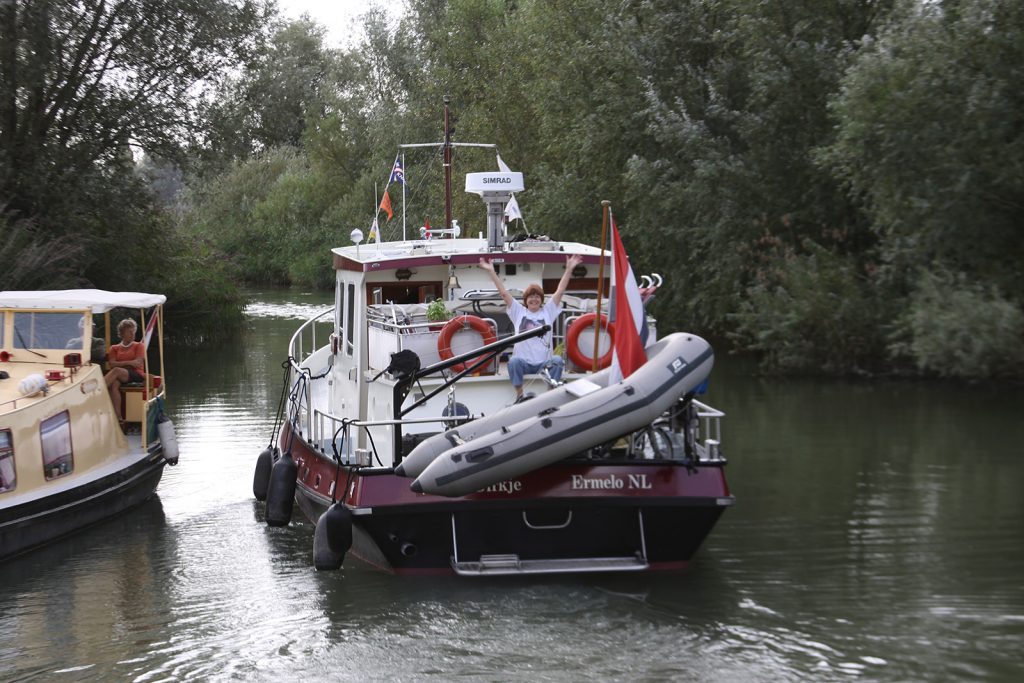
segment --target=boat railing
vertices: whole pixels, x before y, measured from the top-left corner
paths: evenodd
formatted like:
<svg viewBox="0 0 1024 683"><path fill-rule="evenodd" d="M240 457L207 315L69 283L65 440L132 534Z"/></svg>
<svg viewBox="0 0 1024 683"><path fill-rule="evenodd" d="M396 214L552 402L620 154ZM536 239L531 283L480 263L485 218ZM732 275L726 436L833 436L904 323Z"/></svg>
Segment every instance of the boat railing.
<svg viewBox="0 0 1024 683"><path fill-rule="evenodd" d="M414 351L421 360L421 364L425 367L441 361L438 343L440 331L448 321L429 321L424 313L411 313L399 307L383 306L369 307L367 314L370 341L368 349L369 353L369 366L371 370L384 370L390 363L391 354L404 350ZM497 321L489 317L481 318L497 331L499 327ZM469 347L460 348L458 344L453 344L455 354L475 350ZM490 370L496 372L496 364Z"/></svg>
<svg viewBox="0 0 1024 683"><path fill-rule="evenodd" d="M287 384L290 393L287 409L288 419L293 422L293 427L302 433L308 434L312 430L310 408L313 404L312 399L313 388L311 381L302 381L314 378L311 369L301 367L302 362L309 357L319 348L317 326L325 323L321 319L332 313L334 309L326 309L321 313L306 320L291 337L288 348L288 356L289 370ZM338 338L331 334L332 342Z"/></svg>
<svg viewBox="0 0 1024 683"><path fill-rule="evenodd" d="M442 416L414 418L368 420L357 420L342 417L313 408L307 429L298 428L312 447L322 453L338 458L342 464L351 465L372 466L374 461L381 466L394 466L396 454L392 454L392 462L385 465L371 434L368 440L370 448L354 448L355 436L354 430L365 430L369 436L371 428L388 427L413 424L443 424L445 430L451 428L453 422L469 420L469 416ZM698 425L692 440L695 461L705 463L721 463L725 461L721 448L721 420L725 417L725 413L702 402L693 399ZM643 449L644 429L634 434L629 441L637 448ZM681 457L685 449L673 445L670 449L672 455L663 457ZM385 438L382 443L393 443L390 439Z"/></svg>
<svg viewBox="0 0 1024 683"><path fill-rule="evenodd" d="M293 370L301 371L298 365L319 348L317 337L317 326L326 323L320 319L332 313L334 309L327 309L319 314L310 318L297 329L290 340L288 349L289 357L293 359Z"/></svg>
<svg viewBox="0 0 1024 683"><path fill-rule="evenodd" d="M697 411L697 417L699 421L698 436L695 443L698 461L711 461L715 462L724 460L721 450L721 420L725 417L725 413L702 402L694 399L693 404Z"/></svg>
<svg viewBox="0 0 1024 683"><path fill-rule="evenodd" d="M472 419L468 416L446 416L377 420L356 420L337 416L314 408L311 431L307 442L322 453L338 457L343 464L373 465L372 460L384 466L372 436L369 440L370 449L352 448L356 438L353 430L365 429L368 434L371 427L393 427L397 425L444 423L444 429L448 429L453 422L461 422ZM393 461L389 466L395 465Z"/></svg>

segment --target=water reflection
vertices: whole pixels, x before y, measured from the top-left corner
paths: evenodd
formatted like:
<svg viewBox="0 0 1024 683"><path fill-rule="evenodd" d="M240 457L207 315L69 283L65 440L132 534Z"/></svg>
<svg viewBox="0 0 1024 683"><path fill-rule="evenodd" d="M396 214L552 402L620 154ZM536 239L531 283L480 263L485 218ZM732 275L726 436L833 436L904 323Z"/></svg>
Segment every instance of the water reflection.
<svg viewBox="0 0 1024 683"><path fill-rule="evenodd" d="M250 308L250 324L231 347L168 351L170 410L178 430L181 465L167 469L156 501L61 543L0 565L0 680L370 680L471 679L738 681L959 680L1017 681L1024 673L1018 652L1024 636L1024 551L1019 540L1024 521L1021 391L899 382L831 382L756 378L742 361L720 359L709 399L728 413L724 435L731 485L738 498L686 572L662 575L470 580L451 577L397 578L347 564L339 573L312 570L312 526L297 522L285 530L267 528L251 492L253 463L272 435L287 344L299 319L319 311L331 297L267 291Z"/></svg>

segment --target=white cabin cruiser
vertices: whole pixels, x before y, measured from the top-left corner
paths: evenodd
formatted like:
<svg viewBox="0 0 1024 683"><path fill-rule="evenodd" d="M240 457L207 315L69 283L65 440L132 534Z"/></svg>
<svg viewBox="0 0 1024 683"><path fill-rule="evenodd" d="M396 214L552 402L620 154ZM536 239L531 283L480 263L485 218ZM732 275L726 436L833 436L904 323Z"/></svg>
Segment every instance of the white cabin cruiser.
<svg viewBox="0 0 1024 683"><path fill-rule="evenodd" d="M503 216L507 203L523 186L521 173L501 171L467 174L466 191L480 196L487 206L487 231L469 239L448 226L413 239L335 248L331 254L336 272L335 307L299 327L288 350L290 370L281 429L257 461L253 493L265 502L268 525L288 525L294 501L314 527L313 560L317 569L337 569L348 553L377 568L396 573L455 573L466 576L599 571L635 571L684 568L726 507L735 503L724 475L720 428L722 413L699 401L714 360L710 344L694 334L673 333L658 340L650 317L645 363L634 374L620 379L607 365L614 342L604 318L609 289L602 275L610 266L602 248L550 239L506 239ZM522 333L512 330L504 301L479 263L489 259L507 291L515 295L537 282L548 295L557 289L571 254L582 260L572 271L554 324ZM530 399L516 402L507 370L513 343L550 333L557 353L564 354L565 373L560 384L542 375L526 376ZM428 319L430 309L442 309L448 320Z"/></svg>

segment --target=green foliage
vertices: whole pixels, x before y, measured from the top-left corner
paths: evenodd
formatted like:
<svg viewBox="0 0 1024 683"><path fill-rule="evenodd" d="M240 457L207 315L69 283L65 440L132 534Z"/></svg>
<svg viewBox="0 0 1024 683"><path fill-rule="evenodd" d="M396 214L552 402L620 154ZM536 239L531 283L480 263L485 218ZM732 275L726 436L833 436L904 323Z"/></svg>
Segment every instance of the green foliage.
<svg viewBox="0 0 1024 683"><path fill-rule="evenodd" d="M75 288L81 284L81 279L76 273L75 262L79 259L82 249L80 244L66 238L48 242L39 238L37 230L29 220L17 218L15 214L0 205L0 265L0 290L32 290L52 288L57 289Z"/></svg>
<svg viewBox="0 0 1024 683"><path fill-rule="evenodd" d="M0 8L0 195L11 213L4 216L4 258L18 265L7 274L21 286L56 288L70 285L183 294L178 283L199 288L189 297L196 305L219 308L218 330L241 319L233 286L222 280L214 287L216 267L191 249L158 210L152 193L135 169L134 156L140 150L159 160L180 158L184 144L201 136L195 120L203 87L219 70L227 70L246 58L258 40L266 9L262 0L221 1L161 0L143 3L127 0L98 3L13 0ZM179 273L174 265L193 270Z"/></svg>
<svg viewBox="0 0 1024 683"><path fill-rule="evenodd" d="M267 42L257 47L256 52L238 76L227 75L219 85L217 97L206 101L202 113L208 133L207 143L197 150L204 165L198 169L205 174L224 170L227 163L241 161L276 147L284 146L299 147L309 123L325 115L328 109L329 86L336 82L340 56L324 47L324 28L306 19L291 22L276 25Z"/></svg>
<svg viewBox="0 0 1024 683"><path fill-rule="evenodd" d="M682 280L665 302L699 324L720 331L727 330L741 300L737 294L756 281L758 266L753 245L767 232L795 250L807 239L853 253L869 251L872 238L854 203L844 197L839 185L816 166L815 149L829 141L834 131L825 104L834 91L855 41L870 33L888 3L761 3L744 0L666 2L649 2L650 12L640 17L644 31L637 48L650 75L644 114L654 143L629 161L629 220L639 223L650 237L637 253L656 269ZM687 267L675 267L680 254ZM831 236L844 235L840 245Z"/></svg>
<svg viewBox="0 0 1024 683"><path fill-rule="evenodd" d="M74 234L67 258L88 281L110 286L166 288L188 306L176 317L197 340L239 318L233 281L329 286L333 279L328 249L345 243L355 226L367 233L400 143L441 140L442 96L451 97L455 141L496 143L506 163L525 174L528 189L517 197L529 231L593 244L600 233L602 199L609 199L637 273L657 271L666 277L654 311L665 325L729 337L779 371L877 372L887 361L936 375L998 374L1019 366L1011 351L1024 297L1022 238L1024 6L1011 0L783 2L752 0L412 0L396 25L378 8L365 14L363 44L344 50L324 46L323 28L307 20L268 23L263 3L162 0L146 5L176 30L166 35L129 0L94 5L8 2L0 12L0 36L19 49L0 53L0 194L11 206L0 248L37 264L36 242ZM439 152L406 149L409 231L444 220ZM68 80L69 49L93 44L125 79L102 74L103 60L83 66L82 84L98 72L96 97L63 102L57 93L85 93ZM986 312L985 321L955 328L968 317L936 318L932 292L947 285L957 293L957 306ZM458 189L462 173L496 167L492 151L456 148L452 184ZM468 235L483 229L483 205L455 189L453 213ZM385 240L402 238L401 219L380 222ZM149 93L138 78L148 74L163 86ZM126 50L125 31L137 31L139 49ZM33 120L32 101L55 115ZM148 153L137 170L129 144ZM84 16L107 28L91 37ZM388 188L399 217L401 187ZM189 190L176 198L180 170ZM210 306L194 291L217 295Z"/></svg>
<svg viewBox="0 0 1024 683"><path fill-rule="evenodd" d="M1024 295L1024 272L1020 225L1024 220L1024 98L1020 85L1024 80L1024 5L1016 0L973 0L954 4L905 2L896 20L877 39L866 46L847 73L832 105L839 124L837 140L821 156L849 185L855 197L863 197L873 230L880 236L886 258L899 266L903 278L912 281L918 268L938 262L979 281L992 283L1006 291Z"/></svg>
<svg viewBox="0 0 1024 683"><path fill-rule="evenodd" d="M886 320L886 308L876 291L874 282L862 271L854 257L825 249L808 241L803 245L809 253L798 255L768 237L767 242L774 245L765 261L758 283L749 287L737 313L733 316L735 330L732 335L740 349L756 351L764 357L766 369L783 372L856 374L874 371L885 356L885 348L878 332L880 323Z"/></svg>
<svg viewBox="0 0 1024 683"><path fill-rule="evenodd" d="M898 358L909 358L920 372L942 376L974 380L992 377L1024 377L1024 314L1019 303L1006 298L996 288L972 281L962 273L953 274L944 269L930 270L925 269L920 272L905 311L898 319L890 351Z"/></svg>
<svg viewBox="0 0 1024 683"><path fill-rule="evenodd" d="M429 321L437 322L447 320L450 318L450 312L442 299L434 299L427 307L426 314Z"/></svg>

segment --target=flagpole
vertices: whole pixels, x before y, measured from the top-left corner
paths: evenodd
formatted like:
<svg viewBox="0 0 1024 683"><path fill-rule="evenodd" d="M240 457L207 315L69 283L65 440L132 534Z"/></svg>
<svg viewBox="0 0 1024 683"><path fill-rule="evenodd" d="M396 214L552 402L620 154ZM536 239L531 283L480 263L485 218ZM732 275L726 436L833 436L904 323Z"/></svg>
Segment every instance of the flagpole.
<svg viewBox="0 0 1024 683"><path fill-rule="evenodd" d="M404 175L406 165L404 151L401 154L403 177L402 187L403 189L403 229L402 233L404 242L406 239L406 187L407 183L405 182Z"/></svg>
<svg viewBox="0 0 1024 683"><path fill-rule="evenodd" d="M610 208L611 201L607 200L602 200L603 213L600 246L599 274L597 292L597 305L596 314L594 322L595 329L594 336L594 345L592 365L592 372L597 372L598 368L600 329L601 305L604 281L605 247Z"/></svg>

